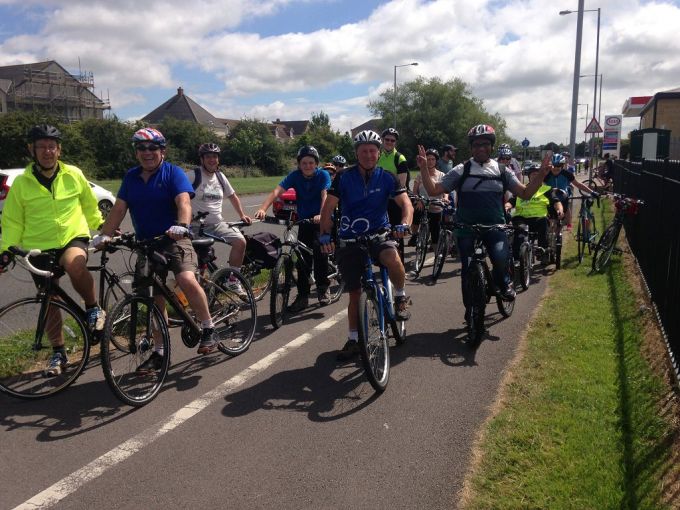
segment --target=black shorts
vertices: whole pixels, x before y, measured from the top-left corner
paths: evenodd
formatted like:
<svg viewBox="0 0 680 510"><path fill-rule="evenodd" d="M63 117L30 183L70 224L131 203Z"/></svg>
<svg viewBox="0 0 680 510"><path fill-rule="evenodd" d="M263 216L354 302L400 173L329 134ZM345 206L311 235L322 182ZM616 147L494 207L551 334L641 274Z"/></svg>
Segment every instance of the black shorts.
<svg viewBox="0 0 680 510"><path fill-rule="evenodd" d="M365 253L363 247L353 243L343 244L340 239L336 253L336 259L342 278L345 283L345 290L350 291L360 288L361 282L361 278L365 270ZM376 263L379 259L379 254L386 249L397 249L397 241L390 239L382 242L371 243L369 247L371 257Z"/></svg>
<svg viewBox="0 0 680 510"><path fill-rule="evenodd" d="M76 247L83 249L87 260L88 253L89 237L79 237L73 239L62 248L45 250L39 255L30 257L30 261L32 265L39 269L53 271L55 279L63 276L64 272L59 262L61 257L68 248ZM44 288L46 281L45 277L30 273L37 287Z"/></svg>

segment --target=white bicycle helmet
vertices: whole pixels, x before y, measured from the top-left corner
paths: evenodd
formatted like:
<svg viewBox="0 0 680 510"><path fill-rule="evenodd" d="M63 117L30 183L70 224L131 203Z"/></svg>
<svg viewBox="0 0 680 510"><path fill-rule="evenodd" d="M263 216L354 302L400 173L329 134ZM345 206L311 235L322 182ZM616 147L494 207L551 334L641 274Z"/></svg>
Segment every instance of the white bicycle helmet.
<svg viewBox="0 0 680 510"><path fill-rule="evenodd" d="M382 140L380 136L375 132L371 130L363 130L356 135L353 140L355 149L364 144L370 144L374 145L380 149L382 144Z"/></svg>

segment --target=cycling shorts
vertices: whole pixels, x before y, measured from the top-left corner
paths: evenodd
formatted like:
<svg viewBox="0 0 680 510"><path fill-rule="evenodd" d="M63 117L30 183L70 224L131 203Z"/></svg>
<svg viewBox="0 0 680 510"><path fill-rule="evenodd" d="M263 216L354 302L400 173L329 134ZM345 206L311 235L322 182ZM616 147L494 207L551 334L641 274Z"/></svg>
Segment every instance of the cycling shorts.
<svg viewBox="0 0 680 510"><path fill-rule="evenodd" d="M363 248L353 243L343 244L341 240L336 251L336 259L341 276L345 283L345 290L350 291L359 289L361 285L361 278L365 271L365 262L366 256ZM388 249L397 250L397 241L390 239L382 242L371 243L369 247L371 256L374 261L379 260L379 256L382 251Z"/></svg>

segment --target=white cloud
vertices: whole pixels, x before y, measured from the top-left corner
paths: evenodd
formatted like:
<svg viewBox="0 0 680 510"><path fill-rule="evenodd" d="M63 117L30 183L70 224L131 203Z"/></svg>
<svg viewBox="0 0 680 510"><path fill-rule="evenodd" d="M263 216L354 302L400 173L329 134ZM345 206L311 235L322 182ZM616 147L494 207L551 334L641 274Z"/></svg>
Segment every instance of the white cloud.
<svg viewBox="0 0 680 510"><path fill-rule="evenodd" d="M295 0L171 0L147 4L140 15L140 4L127 0L113 2L70 0L0 2L27 11L36 7L46 11L40 31L11 37L0 43L0 65L52 58L68 65L79 57L95 73L98 88L110 90L114 108L142 101L141 90L178 86L178 69L198 69L214 76L222 91L207 95L205 84L184 84L188 95L196 88L196 99L219 117L304 118L321 109L330 115L333 126L343 131L370 118L365 106L370 98L392 87L393 65L417 61L419 66L398 69L400 83L416 76L464 79L492 112L499 112L507 121L512 136L538 142L563 141L569 134L576 22L576 15L558 16L559 9L574 8L572 0L561 6L550 0L479 1L473 5L461 0L394 0L383 4L360 21L332 29L268 36L237 31L244 20L277 14L285 24L285 8ZM604 76L602 113L618 113L626 97L647 94L680 86L680 41L675 34L680 23L680 7L676 3L639 0L599 0L602 9L599 70ZM594 74L596 15L584 13L581 74ZM592 103L592 77L580 81L579 103ZM344 82L352 85L350 96L338 99L337 89ZM322 97L326 89L336 92L325 101L307 101L306 96ZM356 98L356 86L366 86L366 94ZM145 114L158 104L140 106ZM252 100L265 93L267 100Z"/></svg>

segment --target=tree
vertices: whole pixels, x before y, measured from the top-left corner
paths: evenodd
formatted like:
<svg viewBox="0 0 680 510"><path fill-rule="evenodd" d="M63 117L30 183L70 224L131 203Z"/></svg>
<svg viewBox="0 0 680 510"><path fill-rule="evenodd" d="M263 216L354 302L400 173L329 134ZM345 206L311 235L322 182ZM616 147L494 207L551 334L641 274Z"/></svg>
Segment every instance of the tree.
<svg viewBox="0 0 680 510"><path fill-rule="evenodd" d="M290 156L295 156L298 150L301 146L310 145L315 147L319 152L322 161L324 160L328 161L338 154L342 154L347 158L347 146L349 142L350 154L354 155L351 146L351 140L347 134L343 135L338 131L331 130L329 116L322 111L319 113L313 113L307 131L295 139L295 143L290 145L289 149Z"/></svg>
<svg viewBox="0 0 680 510"><path fill-rule="evenodd" d="M133 124L121 122L116 116L109 119L88 119L76 124L84 141L91 150L91 154L94 160L91 176L102 179L122 179L126 170L137 164L130 140L137 126Z"/></svg>
<svg viewBox="0 0 680 510"><path fill-rule="evenodd" d="M40 123L56 124L54 119L46 118L38 114L19 111L0 115L0 148L0 168L11 168L24 167L29 163L31 159L27 149L27 134L31 127Z"/></svg>
<svg viewBox="0 0 680 510"><path fill-rule="evenodd" d="M276 140L268 125L260 121L251 119L244 119L233 129L226 146L223 160L225 164L250 166L255 165L267 175L279 175L285 171L288 165L286 159L284 146Z"/></svg>
<svg viewBox="0 0 680 510"><path fill-rule="evenodd" d="M200 164L200 159L198 153L199 146L203 143L218 143L225 140L220 140L218 135L205 126L191 121L183 120L179 120L172 117L165 117L158 128L163 134L168 142L167 159L183 163Z"/></svg>
<svg viewBox="0 0 680 510"><path fill-rule="evenodd" d="M490 124L496 129L498 143L506 142L517 146L517 142L505 133L506 123L499 114L491 114L487 112L481 99L474 97L468 85L458 78L444 82L438 78L427 79L420 77L415 80L401 85L397 91L397 126L400 136L398 148L411 162L415 160L418 144L438 149L445 144L451 143L459 148L458 155L465 159L470 156L467 132L472 126L483 123ZM372 113L383 119L383 128L389 127L393 118L394 102L394 90L386 90L381 95L381 99L369 103L368 107Z"/></svg>

